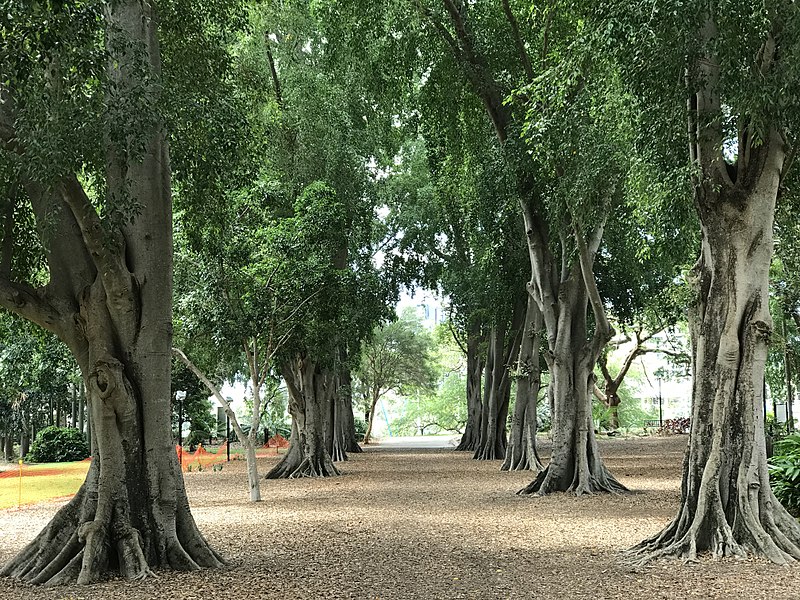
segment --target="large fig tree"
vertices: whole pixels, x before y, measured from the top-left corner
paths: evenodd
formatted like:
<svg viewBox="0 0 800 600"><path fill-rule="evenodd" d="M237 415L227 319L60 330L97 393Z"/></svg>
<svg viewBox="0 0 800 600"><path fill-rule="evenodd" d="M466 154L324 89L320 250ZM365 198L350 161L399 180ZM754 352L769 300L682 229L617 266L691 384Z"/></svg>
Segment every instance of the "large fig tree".
<svg viewBox="0 0 800 600"><path fill-rule="evenodd" d="M692 339L693 392L692 425L684 462L681 503L676 516L663 530L633 549L643 561L666 555L692 560L705 551L719 557L755 554L781 564L800 560L800 526L777 501L770 487L764 435L764 369L772 327L769 309L769 278L776 204L781 200L796 147L800 114L797 110L800 76L795 58L800 48L800 13L795 3L782 1L717 3L698 1L677 6L665 3L612 3L593 13L599 20L597 28L608 49L614 48L627 81L651 120L665 134L653 140L650 128L647 148L667 166L678 148L683 164L689 164L694 203L702 228L702 248L692 274L695 295L689 310Z"/></svg>
<svg viewBox="0 0 800 600"><path fill-rule="evenodd" d="M170 366L172 270L172 226L169 151L159 107L161 100L161 61L154 3L140 0L117 0L110 2L18 3L7 9L0 83L0 161L4 193L0 202L14 221L3 231L4 269L0 276L0 306L55 333L70 348L80 368L86 386L95 452L88 476L78 493L0 573L35 583L91 583L113 568L128 579L142 578L163 567L185 570L219 566L222 561L199 533L191 514L170 433ZM46 275L31 279L32 268L38 260Z"/></svg>

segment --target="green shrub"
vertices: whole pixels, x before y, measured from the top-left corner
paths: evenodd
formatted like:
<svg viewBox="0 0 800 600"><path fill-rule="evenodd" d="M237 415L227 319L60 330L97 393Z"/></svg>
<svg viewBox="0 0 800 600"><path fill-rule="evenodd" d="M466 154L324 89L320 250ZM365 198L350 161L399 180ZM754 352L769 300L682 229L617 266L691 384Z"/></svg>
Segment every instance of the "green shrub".
<svg viewBox="0 0 800 600"><path fill-rule="evenodd" d="M775 442L774 449L774 456L769 460L770 479L772 488L778 500L795 516L800 516L800 434L794 434Z"/></svg>
<svg viewBox="0 0 800 600"><path fill-rule="evenodd" d="M358 416L354 416L354 426L356 437L357 442L363 442L364 436L366 433L367 426L366 421Z"/></svg>
<svg viewBox="0 0 800 600"><path fill-rule="evenodd" d="M82 433L75 429L51 426L39 431L29 453L26 458L33 462L67 462L83 460L90 455L89 447Z"/></svg>

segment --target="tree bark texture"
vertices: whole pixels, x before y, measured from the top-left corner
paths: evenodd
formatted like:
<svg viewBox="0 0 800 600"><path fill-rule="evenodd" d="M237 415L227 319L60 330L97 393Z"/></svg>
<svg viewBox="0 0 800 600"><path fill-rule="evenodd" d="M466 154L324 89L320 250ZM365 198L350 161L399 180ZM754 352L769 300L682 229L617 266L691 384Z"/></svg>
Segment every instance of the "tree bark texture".
<svg viewBox="0 0 800 600"><path fill-rule="evenodd" d="M642 563L666 555L693 561L704 551L717 557L758 555L781 565L800 560L800 526L776 499L770 487L764 429L763 389L764 371L772 325L769 310L769 273L773 244L773 220L784 157L784 144L775 131L760 147L747 149L747 170L739 169L739 178L734 182L714 173L696 187L697 205L703 231L701 255L693 271L697 293L696 302L690 309L694 377L691 431L684 461L681 504L676 518L659 533L631 550Z"/></svg>
<svg viewBox="0 0 800 600"><path fill-rule="evenodd" d="M304 354L299 354L290 362L283 363L281 370L289 392L289 410L293 419L289 450L282 460L267 474L266 479L309 477L323 477L340 475L329 453L327 441L333 396L334 377L332 372L310 357Z"/></svg>
<svg viewBox="0 0 800 600"><path fill-rule="evenodd" d="M222 559L206 544L192 517L170 432L170 375L172 244L169 158L165 135L158 125L145 137L143 152L135 159L109 144L108 157L109 206L120 193L132 198L141 208L140 214L110 235L76 177L68 177L51 188L26 180L26 189L41 229L54 232L47 245L50 283L37 290L7 281L0 282L0 289L16 288L15 301L0 292L0 303L57 334L70 348L80 367L87 390L87 403L95 442L94 457L87 478L77 494L18 555L2 567L0 575L40 584L91 583L112 569L129 580L147 577L156 567L186 570L222 566ZM141 56L147 61L145 68L158 75L160 68L156 26L149 2L119 0L106 6L107 45L113 57L108 65L115 92L125 98L140 82ZM120 49L131 45L143 51L118 54Z"/></svg>
<svg viewBox="0 0 800 600"><path fill-rule="evenodd" d="M534 298L528 295L524 327L517 365L516 382L517 384L514 411L512 418L511 432L501 470L505 471L526 470L535 470L540 471L544 469L539 456L536 444L537 422L537 403L541 382L540 357L541 331L543 327L542 315Z"/></svg>
<svg viewBox="0 0 800 600"><path fill-rule="evenodd" d="M466 383L467 419L464 432L459 444L454 450L476 452L480 439L480 422L482 402L482 392L481 387L484 364L481 346L483 339L480 323L470 329L467 341L467 379Z"/></svg>
<svg viewBox="0 0 800 600"><path fill-rule="evenodd" d="M475 460L501 460L505 457L507 441L506 425L510 400L511 377L508 366L516 361L521 342L524 313L521 302L517 302L510 323L505 322L504 318L498 318L490 331L487 359L484 371L484 388L480 419L480 435L478 445L473 455Z"/></svg>
<svg viewBox="0 0 800 600"><path fill-rule="evenodd" d="M541 310L547 332L550 357L550 391L552 398L552 424L553 446L550 463L532 482L517 493L543 495L554 492L572 492L578 495L602 492L620 493L627 490L608 471L600 457L592 420L591 399L594 382L593 369L602 349L613 334L604 312L592 271L592 263L602 237L602 225L594 231L588 244L580 233L575 234L580 259L569 267L562 267L560 276L553 267L552 260L534 229L538 227L536 215L523 204L531 258L535 276L531 283L531 290ZM587 313L590 302L595 316L595 330L590 336L587 325Z"/></svg>

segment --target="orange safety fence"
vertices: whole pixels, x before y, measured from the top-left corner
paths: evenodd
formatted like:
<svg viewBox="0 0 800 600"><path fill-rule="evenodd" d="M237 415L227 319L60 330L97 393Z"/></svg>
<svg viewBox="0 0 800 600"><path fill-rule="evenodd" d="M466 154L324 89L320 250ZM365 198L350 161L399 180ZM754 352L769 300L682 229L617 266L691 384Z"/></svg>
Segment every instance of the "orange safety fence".
<svg viewBox="0 0 800 600"><path fill-rule="evenodd" d="M290 444L288 440L279 434L276 434L270 438L267 442L257 450L256 455L257 457L261 458L272 455L277 455L280 450L284 450L288 448Z"/></svg>
<svg viewBox="0 0 800 600"><path fill-rule="evenodd" d="M176 451L183 471L202 470L209 466L226 460L227 452L227 440L220 445L215 453L209 452L200 443L194 452L187 451L179 445L176 445Z"/></svg>

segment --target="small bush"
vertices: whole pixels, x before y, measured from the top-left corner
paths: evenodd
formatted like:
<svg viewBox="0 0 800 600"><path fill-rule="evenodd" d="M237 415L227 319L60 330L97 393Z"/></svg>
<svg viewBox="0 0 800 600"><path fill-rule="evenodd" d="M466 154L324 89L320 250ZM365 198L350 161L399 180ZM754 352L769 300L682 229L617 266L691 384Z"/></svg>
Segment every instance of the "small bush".
<svg viewBox="0 0 800 600"><path fill-rule="evenodd" d="M356 437L357 442L363 442L364 437L366 433L367 426L366 421L358 416L354 416L354 426Z"/></svg>
<svg viewBox="0 0 800 600"><path fill-rule="evenodd" d="M800 434L794 434L775 442L774 447L775 455L769 460L770 480L773 491L778 500L795 516L800 516Z"/></svg>
<svg viewBox="0 0 800 600"><path fill-rule="evenodd" d="M83 460L90 455L89 447L83 435L76 429L51 426L39 431L29 453L26 458L33 462L67 462Z"/></svg>

